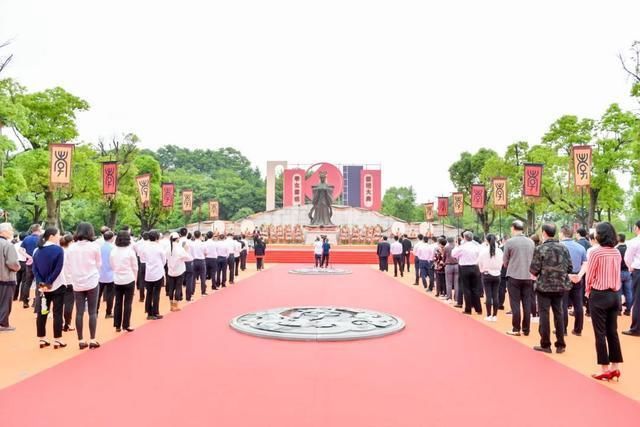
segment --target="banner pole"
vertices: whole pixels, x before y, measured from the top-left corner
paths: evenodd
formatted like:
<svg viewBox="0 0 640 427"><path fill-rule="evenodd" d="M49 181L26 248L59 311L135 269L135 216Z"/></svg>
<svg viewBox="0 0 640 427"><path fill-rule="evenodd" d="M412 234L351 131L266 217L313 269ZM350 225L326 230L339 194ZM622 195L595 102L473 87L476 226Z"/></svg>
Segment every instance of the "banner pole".
<svg viewBox="0 0 640 427"><path fill-rule="evenodd" d="M584 204L584 188L585 187L581 186L581 220L583 228L586 228L585 207Z"/></svg>

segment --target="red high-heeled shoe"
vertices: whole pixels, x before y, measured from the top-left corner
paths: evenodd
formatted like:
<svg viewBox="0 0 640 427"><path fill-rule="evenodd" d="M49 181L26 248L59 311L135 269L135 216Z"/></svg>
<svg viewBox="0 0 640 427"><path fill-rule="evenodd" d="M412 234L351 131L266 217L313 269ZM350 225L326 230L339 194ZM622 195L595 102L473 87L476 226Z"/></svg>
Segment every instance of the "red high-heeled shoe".
<svg viewBox="0 0 640 427"><path fill-rule="evenodd" d="M610 381L612 377L612 371L608 371L600 374L592 374L592 378L596 379L597 380L604 381L602 380Z"/></svg>
<svg viewBox="0 0 640 427"><path fill-rule="evenodd" d="M611 377L611 379L616 379L616 381L620 381L619 380L621 373L620 371L616 369L617 370L610 371Z"/></svg>

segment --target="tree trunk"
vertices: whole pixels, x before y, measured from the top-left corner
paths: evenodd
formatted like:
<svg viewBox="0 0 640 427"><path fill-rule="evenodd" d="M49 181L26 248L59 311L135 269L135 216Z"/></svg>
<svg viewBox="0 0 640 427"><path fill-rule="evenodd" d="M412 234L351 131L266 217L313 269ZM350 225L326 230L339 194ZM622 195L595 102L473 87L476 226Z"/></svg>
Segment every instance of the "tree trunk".
<svg viewBox="0 0 640 427"><path fill-rule="evenodd" d="M50 190L45 190L45 196L46 208L47 212L46 227L54 227L58 225L58 218L57 203L55 197L55 193Z"/></svg>
<svg viewBox="0 0 640 427"><path fill-rule="evenodd" d="M527 206L527 226L528 234L532 234L535 233L536 229L536 222L535 209L533 206L529 206L528 208Z"/></svg>
<svg viewBox="0 0 640 427"><path fill-rule="evenodd" d="M107 219L106 224L111 230L115 230L115 228L117 220L117 211L115 208L111 207L109 210Z"/></svg>
<svg viewBox="0 0 640 427"><path fill-rule="evenodd" d="M35 204L34 203L33 220L32 224L38 224L41 222L42 208L39 206Z"/></svg>
<svg viewBox="0 0 640 427"><path fill-rule="evenodd" d="M592 227L595 220L595 216L598 199L599 193L600 190L591 188L589 192L589 207L587 219L587 229Z"/></svg>

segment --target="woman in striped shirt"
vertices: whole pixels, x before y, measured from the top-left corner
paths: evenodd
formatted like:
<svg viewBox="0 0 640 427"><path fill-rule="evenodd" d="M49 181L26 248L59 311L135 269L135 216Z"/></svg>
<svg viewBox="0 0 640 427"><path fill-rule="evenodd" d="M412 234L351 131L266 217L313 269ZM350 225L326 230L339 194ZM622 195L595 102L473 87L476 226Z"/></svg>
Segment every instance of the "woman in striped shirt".
<svg viewBox="0 0 640 427"><path fill-rule="evenodd" d="M592 375L596 380L609 380L620 377L619 364L623 362L620 343L617 328L617 322L619 302L621 255L615 247L617 242L616 232L613 226L606 221L597 225L596 230L596 239L600 246L590 251L586 276L586 293L589 298L589 303L596 344L597 362L601 369L601 373Z"/></svg>

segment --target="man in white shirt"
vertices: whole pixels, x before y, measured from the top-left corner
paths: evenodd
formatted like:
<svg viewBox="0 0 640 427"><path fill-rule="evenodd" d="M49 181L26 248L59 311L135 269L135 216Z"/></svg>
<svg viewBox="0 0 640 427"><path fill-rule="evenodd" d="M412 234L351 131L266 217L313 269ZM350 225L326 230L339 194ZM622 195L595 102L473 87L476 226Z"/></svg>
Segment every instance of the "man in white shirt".
<svg viewBox="0 0 640 427"><path fill-rule="evenodd" d="M226 288L227 276L227 269L229 258L230 252L230 248L226 241L224 233L219 236L219 241L217 245L217 262L216 281L216 285L221 287Z"/></svg>
<svg viewBox="0 0 640 427"><path fill-rule="evenodd" d="M185 261L185 270L184 281L185 285L186 301L191 301L191 297L195 292L195 280L193 272L193 258L190 248L191 244L190 235L186 227L182 227L179 231L180 238L179 243L191 257L192 259L191 261Z"/></svg>
<svg viewBox="0 0 640 427"><path fill-rule="evenodd" d="M434 256L434 248L428 244L428 237L423 237L423 241L417 243L414 247L414 256L419 259L418 269L420 273L420 277L424 288L427 289L427 280L426 280L430 263Z"/></svg>
<svg viewBox="0 0 640 427"><path fill-rule="evenodd" d="M235 272L235 253L236 247L235 242L232 235L228 234L224 242L228 249L229 253L227 259L228 275L230 284L234 284Z"/></svg>
<svg viewBox="0 0 640 427"><path fill-rule="evenodd" d="M393 258L394 266L394 277L397 277L398 269L400 269L400 274L403 278L403 266L402 262L403 258L403 246L399 241L399 237L396 235L392 244L391 245L391 254Z"/></svg>
<svg viewBox="0 0 640 427"><path fill-rule="evenodd" d="M165 275L165 267L167 259L167 253L159 241L161 235L156 231L149 231L149 242L145 248L146 267L145 272L145 280L147 293L145 302L145 306L148 320L156 320L164 318L159 313L159 304L161 288L163 287Z"/></svg>
<svg viewBox="0 0 640 427"><path fill-rule="evenodd" d="M463 292L465 305L464 310L464 314L472 314L472 307L480 316L482 313L482 307L480 298L481 292L481 278L478 263L478 259L481 248L480 244L473 240L473 232L467 231L463 233L463 244L452 250L452 256L458 259L459 266L460 284Z"/></svg>
<svg viewBox="0 0 640 427"><path fill-rule="evenodd" d="M420 261L418 256L417 255L418 248L422 245L424 245L424 238L423 234L419 234L417 237L417 241L416 242L413 246L414 260L414 264L415 280L414 285L417 286L419 285L420 275Z"/></svg>
<svg viewBox="0 0 640 427"><path fill-rule="evenodd" d="M204 252L207 276L211 278L211 289L216 290L220 287L220 283L217 281L218 263L218 250L221 243L215 239L212 231L208 231L206 237L207 240L204 243ZM205 291L202 295L208 295ZM206 290L206 284L204 289Z"/></svg>
<svg viewBox="0 0 640 427"><path fill-rule="evenodd" d="M201 232L198 230L194 232L194 239L189 247L190 254L193 258L194 282L194 293L195 291L195 281L199 279L201 291L201 295L207 295L206 288L207 269L205 261L205 242L203 242ZM215 273L217 269L217 258L213 264L216 266L211 276L214 283Z"/></svg>
<svg viewBox="0 0 640 427"><path fill-rule="evenodd" d="M319 268L321 265L321 261L323 250L323 243L320 238L321 237L317 237L313 245L314 258L315 264L315 268Z"/></svg>
<svg viewBox="0 0 640 427"><path fill-rule="evenodd" d="M627 249L625 253L624 260L632 274L632 280L634 292L633 305L631 309L632 322L629 330L621 331L624 335L640 337L640 221L637 221L634 227L634 232L637 236L627 242Z"/></svg>

